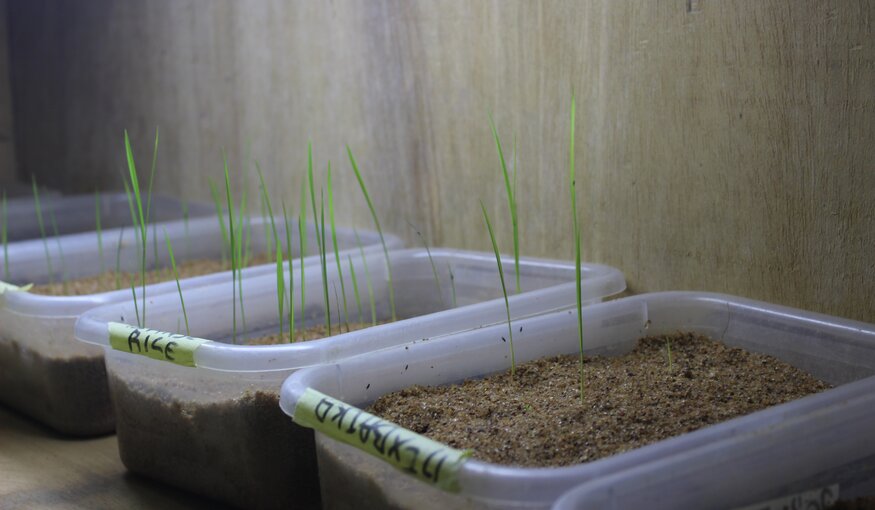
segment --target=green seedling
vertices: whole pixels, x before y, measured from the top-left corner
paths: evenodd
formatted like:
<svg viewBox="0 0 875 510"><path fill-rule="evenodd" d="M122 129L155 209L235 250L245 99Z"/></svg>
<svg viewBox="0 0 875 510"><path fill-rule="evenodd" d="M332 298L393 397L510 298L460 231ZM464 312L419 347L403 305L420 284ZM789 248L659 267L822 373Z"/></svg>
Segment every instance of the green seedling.
<svg viewBox="0 0 875 510"><path fill-rule="evenodd" d="M175 260L175 258L170 239L165 228L164 235L173 273L176 283L181 304L181 306L185 322L186 335L190 335L189 323L188 319L180 282L178 269Z"/></svg>
<svg viewBox="0 0 875 510"><path fill-rule="evenodd" d="M49 250L47 237L40 203L38 187L36 181L35 176L32 176L32 187L36 214L41 237L43 242L44 249L49 280L49 284L53 284L53 270L51 258Z"/></svg>
<svg viewBox="0 0 875 510"><path fill-rule="evenodd" d="M68 287L66 275L66 266L60 237L54 212L54 209L50 209L49 212L50 223L52 227L53 235L56 242L59 257L60 265L62 288L64 294L68 294Z"/></svg>
<svg viewBox="0 0 875 510"><path fill-rule="evenodd" d="M373 220L377 229L381 242L384 253L387 272L387 279L389 290L389 296L392 322L397 320L395 304L395 298L390 259L382 230L374 207L352 152L349 146L347 146L348 157L362 192L365 198Z"/></svg>
<svg viewBox="0 0 875 510"><path fill-rule="evenodd" d="M124 225L120 229L116 252L115 269L115 286L116 290L120 290L121 288L120 273L122 244L124 231Z"/></svg>
<svg viewBox="0 0 875 510"><path fill-rule="evenodd" d="M4 256L4 279L9 281L10 277L8 250L8 219L7 198L5 188L2 193L2 225L0 225L1 230L0 233L0 237L2 241Z"/></svg>
<svg viewBox="0 0 875 510"><path fill-rule="evenodd" d="M315 188L313 172L312 144L308 144L308 180L310 199L314 217L314 222L316 229L316 235L317 245L319 252L322 276L323 300L325 315L326 327L329 337L331 333L331 327L330 306L328 288L326 250L325 244L324 213L324 192L322 193L321 202L321 221L317 212L315 198Z"/></svg>
<svg viewBox="0 0 875 510"><path fill-rule="evenodd" d="M320 204L321 214L319 222L320 230L320 242L322 278L325 308L325 316L327 332L328 336L331 336L331 314L328 289L326 245L325 228L325 209L324 192L321 192Z"/></svg>
<svg viewBox="0 0 875 510"><path fill-rule="evenodd" d="M142 200L135 163L127 131L125 131L125 147L130 178L131 186L138 214L138 223L135 223L135 228L139 228L141 243L141 258L140 262L142 291L142 312L140 316L142 323L137 323L141 327L145 326L146 316L146 258L147 236L147 224L143 208ZM156 152L157 150L157 131L156 133Z"/></svg>
<svg viewBox="0 0 875 510"><path fill-rule="evenodd" d="M247 229L244 221L247 204L248 191L244 180L244 192L241 198L241 203L238 212L237 228L239 229L235 237L236 241L235 249L236 249L235 261L237 269L237 274L238 282L237 287L242 325L244 336L247 331L243 293L243 268L245 268L248 261L244 249L244 245L249 242L251 235L251 229Z"/></svg>
<svg viewBox="0 0 875 510"><path fill-rule="evenodd" d="M457 307L457 301L455 283L455 276L451 266L447 264L449 275L451 287L452 295L452 304L453 308Z"/></svg>
<svg viewBox="0 0 875 510"><path fill-rule="evenodd" d="M498 269L503 294L506 308L511 360L511 376L515 376L515 356L513 342L511 319L509 304L502 263L497 242L496 241L492 225L485 207L481 201L480 203L482 212L484 217L494 252Z"/></svg>
<svg viewBox="0 0 875 510"><path fill-rule="evenodd" d="M408 221L408 223L414 230L416 234L420 239L427 253L430 262L437 291L440 300L441 308L445 307L439 276L427 242L422 234L417 227Z"/></svg>
<svg viewBox="0 0 875 510"><path fill-rule="evenodd" d="M294 293L294 274L292 262L293 257L290 225L284 200L282 205L284 224L286 235L286 248L289 259L289 293L288 297L289 307L289 343L293 342L295 337L295 316ZM302 261L304 257L300 257Z"/></svg>
<svg viewBox="0 0 875 510"><path fill-rule="evenodd" d="M328 165L327 178L328 204L332 243L334 252L337 271L341 286L341 293L343 297L343 318L348 332L350 331L349 326L349 319L346 294L343 274L339 254L339 250L336 232L334 208L333 203L333 191L330 161ZM339 309L338 314L339 317Z"/></svg>
<svg viewBox="0 0 875 510"><path fill-rule="evenodd" d="M299 244L300 272L301 320L301 327L303 330L305 319L305 270L305 266L304 261L307 254L307 240L306 217L307 210L306 205L306 191L307 187L305 182L305 178L302 178L300 190L300 210L298 220Z"/></svg>
<svg viewBox="0 0 875 510"><path fill-rule="evenodd" d="M349 269L350 277L352 281L354 294L358 313L358 322L360 325L363 321L363 312L361 304L361 300L358 286L356 274L352 260L351 256L348 255L348 265Z"/></svg>
<svg viewBox="0 0 875 510"><path fill-rule="evenodd" d="M516 151L514 143L514 163L513 184L508 171L499 136L492 116L490 114L489 118L492 131L499 157L501 170L505 184L508 206L512 222L515 271L516 292L521 293L519 257L519 243L518 220L516 197L515 193L516 171Z"/></svg>
<svg viewBox="0 0 875 510"><path fill-rule="evenodd" d="M572 91L570 118L569 170L569 186L571 197L571 210L573 221L573 237L575 245L575 265L576 299L579 348L579 392L581 403L583 403L584 395L584 354L582 308L581 285L581 261L580 228L577 214L575 162L575 152L574 148L575 136L575 120L576 106L574 93Z"/></svg>
<svg viewBox="0 0 875 510"><path fill-rule="evenodd" d="M100 195L99 191L95 191L95 222L98 244L100 273L104 273L104 255L102 235L101 212Z"/></svg>
<svg viewBox="0 0 875 510"><path fill-rule="evenodd" d="M135 313L138 326L142 327L142 324L139 309L137 302L136 287L136 279L134 275L131 275L130 286L133 298Z"/></svg>
<svg viewBox="0 0 875 510"><path fill-rule="evenodd" d="M373 326L377 325L375 296L372 281L367 262L367 259L357 230L353 230L362 261L366 279L366 284L368 292L369 302L371 314L371 321Z"/></svg>
<svg viewBox="0 0 875 510"><path fill-rule="evenodd" d="M228 210L229 244L232 278L232 341L235 345L237 341L237 323L236 300L236 286L237 282L236 273L236 259L234 219L234 211L231 193L229 170L228 167L227 157L223 152L224 172L224 177L226 196L226 201Z"/></svg>
<svg viewBox="0 0 875 510"><path fill-rule="evenodd" d="M212 179L208 179L209 187L216 211L216 215L218 220L223 241L222 260L222 265L227 264L227 259L228 255L231 251L229 236L227 228L223 217L224 213L221 198L215 184Z"/></svg>
<svg viewBox="0 0 875 510"><path fill-rule="evenodd" d="M285 293L285 282L283 266L282 246L276 227L272 207L267 189L264 180L263 173L257 160L255 163L261 188L262 204L262 209L266 209L267 214L270 220L274 247L275 245L276 257L277 295L279 319L279 332L281 338L283 335L283 312ZM283 204L283 212L285 216L285 207Z"/></svg>

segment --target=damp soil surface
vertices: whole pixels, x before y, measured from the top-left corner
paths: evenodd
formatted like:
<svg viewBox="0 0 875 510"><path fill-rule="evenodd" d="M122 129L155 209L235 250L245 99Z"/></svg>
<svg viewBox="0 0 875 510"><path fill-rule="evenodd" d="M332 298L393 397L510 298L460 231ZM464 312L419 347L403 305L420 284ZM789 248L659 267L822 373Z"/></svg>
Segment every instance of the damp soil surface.
<svg viewBox="0 0 875 510"><path fill-rule="evenodd" d="M139 273L107 271L99 275L56 283L36 285L29 291L35 294L54 296L79 296L123 289L130 289L131 281L138 287L143 284ZM229 264L220 260L202 259L184 262L178 262L177 268L181 279L231 270ZM168 281L176 279L172 268L160 268L146 272L146 285ZM249 266L269 263L268 257L262 254L252 257Z"/></svg>
<svg viewBox="0 0 875 510"><path fill-rule="evenodd" d="M508 372L447 387L413 387L379 398L369 410L388 420L456 448L472 449L474 458L493 463L534 467L574 465L602 458L828 389L829 385L770 356L747 352L695 334L678 333L673 336L642 338L632 352L618 357L588 357L584 363L585 383L583 404L579 392L579 359L577 355L546 358L517 366L515 377ZM667 345L671 345L672 362L669 368Z"/></svg>
<svg viewBox="0 0 875 510"><path fill-rule="evenodd" d="M332 324L331 331L331 335L329 335L326 325L322 324L295 331L295 342L316 340L343 333L364 329L373 326L372 322L358 322L346 324ZM289 343L289 334L287 330L283 335L277 333L246 340L246 344L251 345L271 345ZM386 321L378 321L377 325L386 323Z"/></svg>

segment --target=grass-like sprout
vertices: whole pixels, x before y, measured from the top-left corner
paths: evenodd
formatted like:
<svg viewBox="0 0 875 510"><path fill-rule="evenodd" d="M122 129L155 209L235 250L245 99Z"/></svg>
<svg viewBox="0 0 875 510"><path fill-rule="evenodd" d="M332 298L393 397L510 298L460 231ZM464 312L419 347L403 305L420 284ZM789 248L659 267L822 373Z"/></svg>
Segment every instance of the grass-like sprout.
<svg viewBox="0 0 875 510"><path fill-rule="evenodd" d="M516 172L516 151L514 147L514 166L513 183L511 180L503 152L500 139L492 116L490 114L489 118L493 136L499 157L501 170L505 184L508 206L512 221L515 274L516 292L521 293L519 258L519 241L518 220L517 205L515 192Z"/></svg>
<svg viewBox="0 0 875 510"><path fill-rule="evenodd" d="M373 326L377 325L375 296L371 276L369 270L367 261L361 240L357 231L354 228L354 233L362 261L365 274L371 315L371 321Z"/></svg>
<svg viewBox="0 0 875 510"><path fill-rule="evenodd" d="M190 335L189 323L180 282L178 269L176 263L174 254L169 236L164 229L164 235L173 273L176 283L186 327L186 335Z"/></svg>
<svg viewBox="0 0 875 510"><path fill-rule="evenodd" d="M145 326L146 316L146 260L147 238L147 225L143 207L138 178L128 133L125 130L125 146L128 168L130 176L131 186L138 214L138 221L134 227L139 229L141 241L141 258L140 262L142 291L142 312L140 316L142 322L137 324L141 327ZM156 151L158 140L156 131Z"/></svg>
<svg viewBox="0 0 875 510"><path fill-rule="evenodd" d="M413 229L421 241L427 253L429 259L433 274L434 281L436 286L438 295L440 300L441 308L445 307L440 283L440 279L433 259L430 250L430 248L425 238L421 232L412 222L408 221L409 226Z"/></svg>
<svg viewBox="0 0 875 510"><path fill-rule="evenodd" d="M261 203L262 210L266 209L271 224L271 228L276 255L277 300L279 320L279 335L281 339L283 335L284 304L285 294L285 282L283 266L282 244L278 236L275 221L269 196L264 180L260 165L257 160L255 163L260 183L262 200ZM285 216L285 207L283 204L283 211Z"/></svg>
<svg viewBox="0 0 875 510"><path fill-rule="evenodd" d="M216 214L223 240L222 261L223 267L227 262L228 255L231 251L229 236L225 221L224 220L224 214L221 195L220 195L215 184L212 179L208 179L208 182L212 198L216 210Z"/></svg>
<svg viewBox="0 0 875 510"><path fill-rule="evenodd" d="M35 210L41 237L43 242L44 249L49 280L49 284L53 283L54 273L52 265L51 256L49 250L48 243L42 212L40 201L38 188L35 176L32 174L32 186Z"/></svg>
<svg viewBox="0 0 875 510"><path fill-rule="evenodd" d="M341 264L341 260L339 256L339 250L336 232L334 208L333 203L333 190L331 168L330 161L328 165L327 176L328 206L329 212L329 218L331 230L331 235L338 277L340 281L344 316L343 318L348 332L350 331L349 324L348 306L347 302L344 279Z"/></svg>
<svg viewBox="0 0 875 510"><path fill-rule="evenodd" d="M56 218L54 213L54 209L49 209L49 217L54 239L55 239L59 257L60 264L61 280L63 293L67 294L68 288L66 268L62 245L57 224Z"/></svg>
<svg viewBox="0 0 875 510"><path fill-rule="evenodd" d="M322 195L321 208L322 212L321 219L317 213L315 197L315 186L313 172L312 144L308 142L308 184L310 196L310 200L314 217L314 222L316 229L316 235L317 245L319 252L322 275L323 299L325 314L326 327L329 337L331 330L330 304L329 299L327 275L327 266L324 227L324 191Z"/></svg>
<svg viewBox="0 0 875 510"><path fill-rule="evenodd" d="M387 272L387 279L389 290L389 297L392 321L397 321L395 302L395 297L390 260L382 229L371 199L353 154L349 146L347 146L347 151L350 162L362 192L365 198L373 220L377 229L384 253Z"/></svg>
<svg viewBox="0 0 875 510"><path fill-rule="evenodd" d="M223 151L224 177L226 196L226 202L228 210L229 241L229 245L232 279L232 342L236 345L237 337L237 323L236 300L236 286L237 282L236 275L236 251L234 221L234 209L231 191L229 171L227 157Z"/></svg>
<svg viewBox="0 0 875 510"><path fill-rule="evenodd" d="M8 219L7 198L5 188L2 193L2 222L0 222L0 240L2 242L4 257L4 280L10 280L10 275L8 253Z"/></svg>
<svg viewBox="0 0 875 510"><path fill-rule="evenodd" d="M285 232L286 234L286 250L288 255L289 269L289 292L288 296L289 310L289 315L288 319L289 327L289 343L293 342L295 337L295 315L294 292L294 283L295 277L292 262L293 257L291 235L291 229L285 203L283 200L282 206ZM299 258L303 259L303 255Z"/></svg>
<svg viewBox="0 0 875 510"><path fill-rule="evenodd" d="M321 194L320 202L321 214L319 222L320 231L319 235L320 239L322 277L325 308L325 317L328 336L331 336L331 314L328 290L326 242L325 231L325 211L324 190Z"/></svg>
<svg viewBox="0 0 875 510"><path fill-rule="evenodd" d="M357 279L356 274L352 260L351 256L348 255L348 264L350 275L352 281L354 294L357 308L358 316L358 322L360 325L363 321L363 313Z"/></svg>
<svg viewBox="0 0 875 510"><path fill-rule="evenodd" d="M571 197L571 210L573 221L573 237L575 245L575 266L576 300L578 329L579 351L579 392L581 403L583 403L584 395L584 354L582 308L581 285L581 261L580 228L577 213L575 164L575 152L574 148L575 136L575 119L576 107L575 96L572 91L570 117L569 169L569 186Z"/></svg>
<svg viewBox="0 0 875 510"><path fill-rule="evenodd" d="M122 226L119 232L119 236L116 250L115 269L115 289L120 291L121 287L120 277L121 255L123 238L124 230L124 226Z"/></svg>
<svg viewBox="0 0 875 510"><path fill-rule="evenodd" d="M244 190L238 212L236 228L238 229L235 237L236 241L236 249L235 262L237 270L237 288L243 334L245 335L247 331L243 293L243 269L248 265L248 255L244 247L251 241L251 229L246 229L245 216L245 212L247 209L247 202L248 192L247 187L244 183Z"/></svg>
<svg viewBox="0 0 875 510"><path fill-rule="evenodd" d="M511 318L508 298L504 275L503 267L498 246L488 214L481 200L481 208L486 224L496 260L503 294L505 302L507 318L508 329L511 359L511 376L515 376L515 356L513 344Z"/></svg>
<svg viewBox="0 0 875 510"><path fill-rule="evenodd" d="M670 337L666 339L667 344L666 344L668 360L669 368L669 372L673 371L673 360L671 346L671 342Z"/></svg>
<svg viewBox="0 0 875 510"><path fill-rule="evenodd" d="M455 276L451 266L447 264L449 275L451 287L452 295L452 304L453 308L457 307L457 300L455 284Z"/></svg>
<svg viewBox="0 0 875 510"><path fill-rule="evenodd" d="M100 193L96 189L95 194L95 223L98 245L100 273L104 273L104 255L102 235L101 212Z"/></svg>
<svg viewBox="0 0 875 510"><path fill-rule="evenodd" d="M303 178L300 189L300 210L298 218L299 246L300 269L301 321L301 326L303 330L305 319L305 289L306 285L305 274L305 266L304 261L307 254L307 240L306 217L307 212L306 203L306 191L307 187ZM294 336L291 340L294 341Z"/></svg>
<svg viewBox="0 0 875 510"><path fill-rule="evenodd" d="M140 315L136 293L136 279L134 275L131 275L130 286L133 298L135 312L136 316L137 324L140 325L142 324Z"/></svg>

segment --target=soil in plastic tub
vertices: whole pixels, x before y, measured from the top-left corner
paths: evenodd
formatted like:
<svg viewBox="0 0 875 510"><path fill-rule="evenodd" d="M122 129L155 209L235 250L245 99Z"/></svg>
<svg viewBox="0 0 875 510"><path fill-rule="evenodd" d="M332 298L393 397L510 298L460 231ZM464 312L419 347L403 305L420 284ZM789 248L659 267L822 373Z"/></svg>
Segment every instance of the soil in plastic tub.
<svg viewBox="0 0 875 510"><path fill-rule="evenodd" d="M29 345L27 341L7 338L0 339L0 390L4 402L60 432L71 436L94 436L112 433L116 426L107 383L107 377L102 348L72 341L72 324L62 338ZM135 278L138 288L141 283L139 277L131 273L122 273L106 272L99 276L35 286L29 292L43 295L60 296L78 296L116 290L117 280L123 288L129 288L131 279ZM197 260L178 265L180 279L226 270L221 261ZM159 269L147 272L147 285L174 279L173 270ZM267 261L267 257L253 257L251 265Z"/></svg>
<svg viewBox="0 0 875 510"><path fill-rule="evenodd" d="M459 449L472 449L474 458L493 463L531 467L565 466L583 463L626 451L828 389L829 385L771 356L747 352L694 334L680 334L669 337L649 337L640 340L633 351L623 356L586 358L584 365L584 403L579 399L579 364L577 355L545 358L518 366L514 378L508 372L451 386L413 387L379 398L371 407L371 413ZM671 368L668 362L668 344L672 354Z"/></svg>
<svg viewBox="0 0 875 510"><path fill-rule="evenodd" d="M595 460L828 389L829 385L772 357L737 349L696 334L680 333L666 337L643 338L632 352L619 357L590 357L585 360L584 404L580 403L578 355L545 358L517 366L515 378L506 372L452 386L412 387L379 398L368 410L374 414L456 448L474 450L474 458L500 464L531 467L573 465ZM317 451L325 508L379 507L384 508L503 508L507 504L475 500L460 494L450 494L431 488L358 450L324 437L317 437ZM672 357L670 370L666 348L670 340Z"/></svg>
<svg viewBox="0 0 875 510"><path fill-rule="evenodd" d="M121 457L128 469L162 481L239 507L261 509L320 508L319 480L312 430L297 426L279 407L279 390L285 375L268 380L252 383L208 371L173 367L176 371L184 370L184 377L158 376L142 364L127 363L118 373L110 366L110 387L118 414L118 438ZM310 340L325 337L325 325L320 325L298 332L296 338ZM288 343L288 333L280 338L279 334L247 340L248 344ZM332 326L332 333L347 332L347 326ZM350 330L362 329L372 324L349 324Z"/></svg>

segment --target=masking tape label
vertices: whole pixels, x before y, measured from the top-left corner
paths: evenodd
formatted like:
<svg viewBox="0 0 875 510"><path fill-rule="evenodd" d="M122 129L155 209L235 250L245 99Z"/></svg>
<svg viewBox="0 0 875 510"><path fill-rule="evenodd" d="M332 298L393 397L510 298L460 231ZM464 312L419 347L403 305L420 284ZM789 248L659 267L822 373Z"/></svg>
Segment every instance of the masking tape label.
<svg viewBox="0 0 875 510"><path fill-rule="evenodd" d="M161 361L165 361L194 368L194 351L207 340L145 328L140 328L124 324L111 322L108 326L110 344L113 349L121 351L144 356Z"/></svg>
<svg viewBox="0 0 875 510"><path fill-rule="evenodd" d="M782 497L735 509L736 510L784 510L793 509L818 510L830 508L839 500L839 484L834 484L829 486L824 487Z"/></svg>
<svg viewBox="0 0 875 510"><path fill-rule="evenodd" d="M427 438L312 389L308 388L299 400L295 408L294 419L296 423L319 431L334 439L350 445L388 462L403 471L425 482L451 492L459 492L458 473L465 460L471 455L470 451L457 450Z"/></svg>
<svg viewBox="0 0 875 510"><path fill-rule="evenodd" d="M11 292L15 291L26 292L30 290L33 286L33 284L29 284L21 287L17 286L4 282L0 281L0 294L3 294L7 292Z"/></svg>

